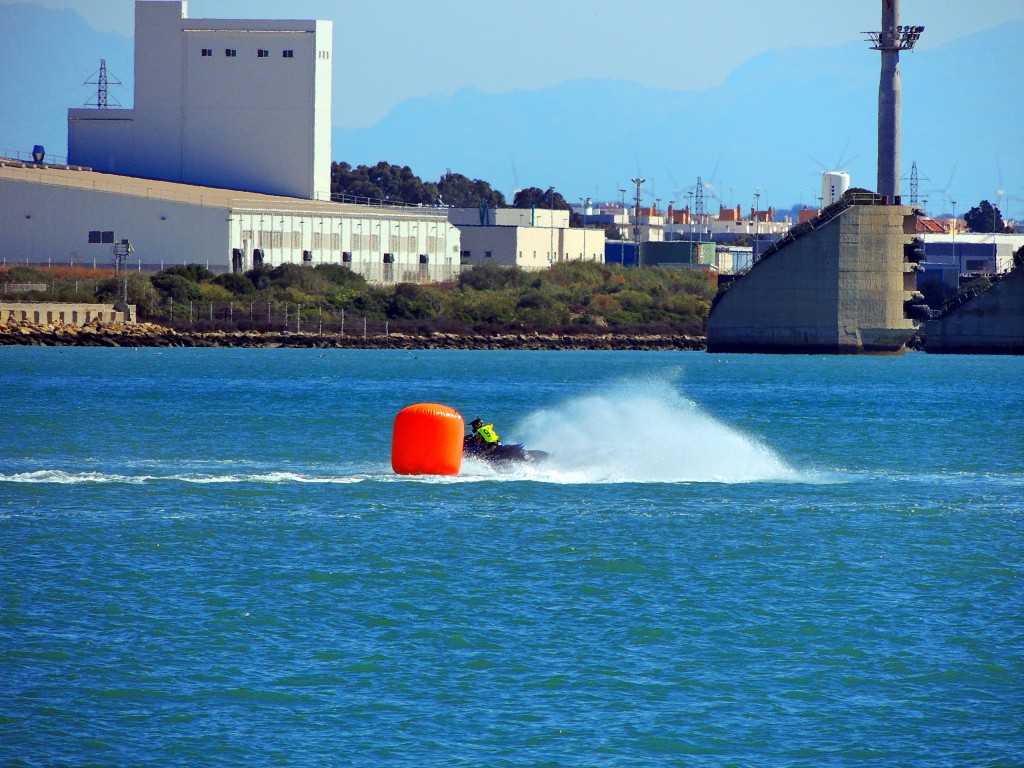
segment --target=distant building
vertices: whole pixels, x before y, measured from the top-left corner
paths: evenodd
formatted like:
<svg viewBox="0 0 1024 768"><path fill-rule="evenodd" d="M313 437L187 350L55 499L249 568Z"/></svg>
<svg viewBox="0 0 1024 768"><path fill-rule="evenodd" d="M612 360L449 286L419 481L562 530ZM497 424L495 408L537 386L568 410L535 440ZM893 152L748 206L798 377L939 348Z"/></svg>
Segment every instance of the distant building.
<svg viewBox="0 0 1024 768"><path fill-rule="evenodd" d="M577 260L603 262L605 257L605 235L603 229L569 228L569 211L536 208L520 209L513 208L493 209L484 207L479 209L448 209L448 221L459 229L461 243L460 265L465 267L488 263L519 267L528 270L546 269L558 263Z"/></svg>
<svg viewBox="0 0 1024 768"><path fill-rule="evenodd" d="M135 4L135 88L133 109L68 109L68 163L110 173L310 199L330 200L332 22L272 20L189 20L186 0L137 0Z"/></svg>
<svg viewBox="0 0 1024 768"><path fill-rule="evenodd" d="M1004 274L1013 268L1013 254L1024 245L1024 235L963 232L956 234L922 232L922 226L919 220L918 234L925 257L920 265L924 271L918 276L918 286L922 291L939 282L947 293L956 293L961 282L983 276Z"/></svg>

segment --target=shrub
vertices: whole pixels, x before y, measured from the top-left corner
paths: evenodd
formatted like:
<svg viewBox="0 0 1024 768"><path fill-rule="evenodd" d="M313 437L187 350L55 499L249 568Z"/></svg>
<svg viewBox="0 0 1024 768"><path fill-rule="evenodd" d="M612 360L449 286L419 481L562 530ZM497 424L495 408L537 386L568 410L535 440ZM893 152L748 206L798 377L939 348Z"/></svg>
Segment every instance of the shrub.
<svg viewBox="0 0 1024 768"><path fill-rule="evenodd" d="M493 264L481 264L460 272L458 284L460 288L481 291L491 291L526 285L530 278L523 270L518 267Z"/></svg>
<svg viewBox="0 0 1024 768"><path fill-rule="evenodd" d="M174 275L182 277L195 283L207 282L211 280L215 277L214 273L206 268L198 264L189 264L185 265L176 265L165 269L158 273L158 275Z"/></svg>
<svg viewBox="0 0 1024 768"><path fill-rule="evenodd" d="M212 283L202 283L198 287L203 300L209 302L220 302L225 303L235 300L234 294L222 286Z"/></svg>
<svg viewBox="0 0 1024 768"><path fill-rule="evenodd" d="M251 279L245 275L230 273L225 273L215 277L212 282L216 285L221 286L236 297L245 296L255 293L256 289Z"/></svg>
<svg viewBox="0 0 1024 768"><path fill-rule="evenodd" d="M365 278L348 267L343 266L339 264L319 264L314 269L315 272L330 282L336 285L347 286L363 286L367 285Z"/></svg>
<svg viewBox="0 0 1024 768"><path fill-rule="evenodd" d="M421 320L435 317L440 313L442 304L440 296L431 290L415 284L401 283L395 286L387 308L388 318L397 319Z"/></svg>
<svg viewBox="0 0 1024 768"><path fill-rule="evenodd" d="M177 274L169 274L165 271L153 276L150 280L156 291L165 299L170 299L179 303L187 302L191 300L197 301L203 299L203 295L198 285L194 282Z"/></svg>

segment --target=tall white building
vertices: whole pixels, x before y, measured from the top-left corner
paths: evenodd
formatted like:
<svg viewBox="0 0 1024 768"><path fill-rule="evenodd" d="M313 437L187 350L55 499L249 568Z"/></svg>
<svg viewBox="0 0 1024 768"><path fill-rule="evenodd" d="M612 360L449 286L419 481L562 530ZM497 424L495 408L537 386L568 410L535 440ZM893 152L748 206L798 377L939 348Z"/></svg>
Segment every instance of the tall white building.
<svg viewBox="0 0 1024 768"><path fill-rule="evenodd" d="M110 173L324 201L330 198L332 21L188 19L186 0L135 0L135 92L133 109L69 109L68 114L68 163Z"/></svg>

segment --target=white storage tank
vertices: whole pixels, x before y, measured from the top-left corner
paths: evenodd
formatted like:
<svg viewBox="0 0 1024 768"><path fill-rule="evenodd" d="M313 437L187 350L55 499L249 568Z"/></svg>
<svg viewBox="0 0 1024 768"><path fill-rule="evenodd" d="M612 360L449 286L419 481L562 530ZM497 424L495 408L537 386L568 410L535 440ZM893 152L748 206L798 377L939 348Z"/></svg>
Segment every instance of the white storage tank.
<svg viewBox="0 0 1024 768"><path fill-rule="evenodd" d="M850 179L849 174L841 171L827 171L822 174L822 206L827 206L839 200L842 196L850 187Z"/></svg>

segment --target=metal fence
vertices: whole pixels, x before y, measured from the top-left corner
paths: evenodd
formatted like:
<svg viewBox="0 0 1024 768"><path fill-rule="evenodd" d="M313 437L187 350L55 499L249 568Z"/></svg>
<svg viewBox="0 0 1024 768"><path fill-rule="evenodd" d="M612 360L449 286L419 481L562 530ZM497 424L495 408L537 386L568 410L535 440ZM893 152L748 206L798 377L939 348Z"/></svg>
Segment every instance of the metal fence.
<svg viewBox="0 0 1024 768"><path fill-rule="evenodd" d="M149 319L172 328L232 332L237 331L288 332L323 335L338 335L365 338L389 334L416 322L369 318L346 310L322 305L307 305L284 302L253 301L249 302L213 302L201 301L177 302L169 301L157 316Z"/></svg>

